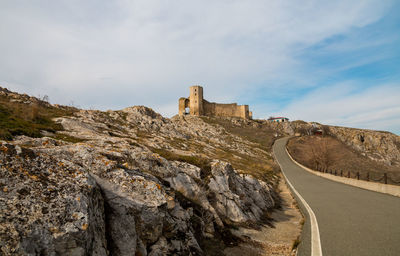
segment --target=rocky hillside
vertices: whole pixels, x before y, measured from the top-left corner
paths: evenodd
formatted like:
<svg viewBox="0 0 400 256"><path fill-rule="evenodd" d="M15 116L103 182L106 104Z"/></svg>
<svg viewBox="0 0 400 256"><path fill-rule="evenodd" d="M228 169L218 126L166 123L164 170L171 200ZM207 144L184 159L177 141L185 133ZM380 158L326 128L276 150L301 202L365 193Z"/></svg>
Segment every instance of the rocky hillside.
<svg viewBox="0 0 400 256"><path fill-rule="evenodd" d="M0 247L3 255L220 255L223 250L244 241L250 244L247 248L258 247L257 243L237 234L241 228L259 229L261 225L270 223L270 212L279 205L280 200L276 191L279 169L272 156L271 147L275 139L286 135L309 134L319 128L373 159L392 165L399 164L399 138L391 134L336 127L326 127L301 121L281 124L260 120L245 120L241 119L179 116L167 119L145 106L136 106L117 111L105 111L85 110L49 104L46 100L19 94L0 88Z"/></svg>
<svg viewBox="0 0 400 256"><path fill-rule="evenodd" d="M359 154L368 158L374 161L388 166L392 166L400 169L400 136L384 131L380 131L343 127L323 125L316 123L309 123L301 121L296 121L285 124L290 128L285 129L286 133L293 135L312 135L319 132L335 139L354 150ZM276 128L282 130L282 127Z"/></svg>
<svg viewBox="0 0 400 256"><path fill-rule="evenodd" d="M240 239L229 232L232 228L243 226L256 228L259 224L266 223L270 212L278 202L274 188L277 183L277 167L272 158L268 145L249 140L231 133L213 121L194 117L176 117L169 120L142 105L117 111L100 111L74 110L66 116L52 116L51 126L56 125L57 129L44 129L34 126L41 133L31 136L12 134L12 141L0 140L0 216L1 220L0 243L2 254L7 255L201 255L218 255L225 247L234 245ZM9 96L23 108L33 107L34 101L3 90L3 101ZM8 121L15 117L35 125L36 120L17 116L11 106L7 105ZM44 104L37 116L47 116L42 111L60 107ZM3 131L13 131L10 124Z"/></svg>
<svg viewBox="0 0 400 256"><path fill-rule="evenodd" d="M392 166L400 166L400 136L398 136L389 132L378 131L349 128L342 127L330 126L329 129L329 133L347 145L350 146L369 158L376 161L382 162L387 165Z"/></svg>

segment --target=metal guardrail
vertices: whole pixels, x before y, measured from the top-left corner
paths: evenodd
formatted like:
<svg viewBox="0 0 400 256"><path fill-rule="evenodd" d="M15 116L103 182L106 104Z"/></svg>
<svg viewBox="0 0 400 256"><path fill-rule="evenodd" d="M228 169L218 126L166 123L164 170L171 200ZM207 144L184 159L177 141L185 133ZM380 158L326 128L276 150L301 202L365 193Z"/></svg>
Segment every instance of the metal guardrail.
<svg viewBox="0 0 400 256"><path fill-rule="evenodd" d="M355 179L382 183L387 184L388 184L389 181L391 184L400 185L400 179L396 180L387 173L383 173L383 176L379 177L376 177L376 172L374 176L370 174L374 174L369 172L360 174L360 172L356 172L340 170L334 170L326 168L318 167L314 170L316 170L323 173L328 173L337 176Z"/></svg>

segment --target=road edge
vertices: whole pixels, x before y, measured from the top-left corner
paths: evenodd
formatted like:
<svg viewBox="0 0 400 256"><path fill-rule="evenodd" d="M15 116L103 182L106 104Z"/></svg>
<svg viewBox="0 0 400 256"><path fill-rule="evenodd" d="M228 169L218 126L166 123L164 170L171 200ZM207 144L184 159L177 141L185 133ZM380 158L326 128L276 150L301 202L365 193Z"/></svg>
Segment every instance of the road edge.
<svg viewBox="0 0 400 256"><path fill-rule="evenodd" d="M400 186L396 186L392 185L365 181L342 177L336 176L326 173L322 173L309 168L299 163L295 160L293 158L289 152L286 146L285 147L286 152L292 161L297 165L307 171L315 175L337 182L368 190L381 193L390 195L400 197Z"/></svg>
<svg viewBox="0 0 400 256"><path fill-rule="evenodd" d="M300 201L299 203L303 205L303 206L306 210L309 216L311 228L311 256L322 256L322 250L320 236L318 224L316 217L313 211L306 201L300 194L293 186L285 174L283 169L280 163L275 154L275 153L274 149L273 152L274 156L278 163L280 167L282 174L290 188L295 194L295 198L299 199ZM291 158L286 149L286 144L285 147L286 152L289 156Z"/></svg>

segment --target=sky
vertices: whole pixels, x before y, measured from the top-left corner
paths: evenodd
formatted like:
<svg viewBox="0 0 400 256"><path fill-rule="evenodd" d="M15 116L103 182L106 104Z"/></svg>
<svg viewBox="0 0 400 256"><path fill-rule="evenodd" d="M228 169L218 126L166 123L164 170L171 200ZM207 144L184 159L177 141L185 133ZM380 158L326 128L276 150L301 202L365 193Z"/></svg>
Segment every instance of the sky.
<svg viewBox="0 0 400 256"><path fill-rule="evenodd" d="M400 1L383 0L343 1L306 0L302 1L268 0L222 0L218 1L166 0L83 0L0 0L0 85L11 90L36 96L47 95L52 103L76 106L87 109L114 110L136 105L145 105L167 117L177 114L179 97L188 97L190 85L203 85L205 99L211 102L248 104L255 118L265 119L271 116L285 116L292 120L314 121L325 124L389 131L400 135Z"/></svg>

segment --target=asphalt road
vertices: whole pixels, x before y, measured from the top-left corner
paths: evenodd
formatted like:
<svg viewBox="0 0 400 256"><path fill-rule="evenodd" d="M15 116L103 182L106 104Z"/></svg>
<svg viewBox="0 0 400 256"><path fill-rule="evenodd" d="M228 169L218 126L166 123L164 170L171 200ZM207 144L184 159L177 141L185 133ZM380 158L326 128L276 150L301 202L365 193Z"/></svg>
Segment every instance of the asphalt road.
<svg viewBox="0 0 400 256"><path fill-rule="evenodd" d="M400 256L400 198L347 185L319 177L308 172L297 165L289 158L285 149L288 138L284 138L276 141L273 147L274 154L288 180L309 205L315 214L318 224L322 251L322 255L338 255L342 256L351 255L369 255L373 256L388 255ZM298 255L311 255L310 217L304 212L307 218L302 235Z"/></svg>

